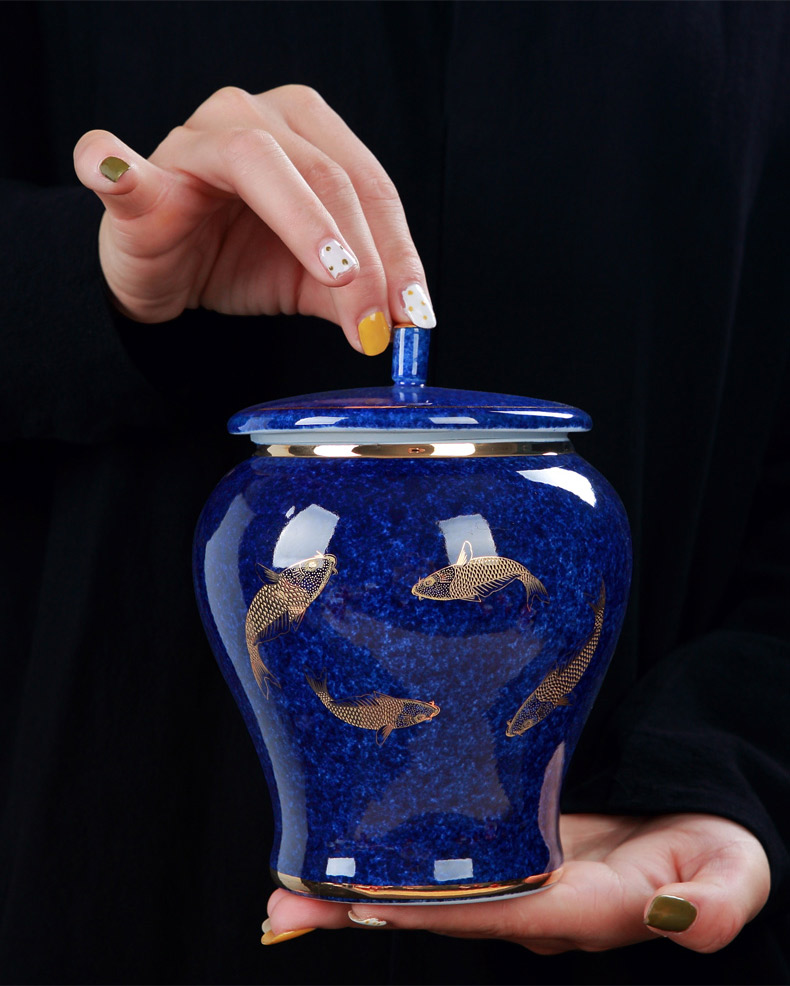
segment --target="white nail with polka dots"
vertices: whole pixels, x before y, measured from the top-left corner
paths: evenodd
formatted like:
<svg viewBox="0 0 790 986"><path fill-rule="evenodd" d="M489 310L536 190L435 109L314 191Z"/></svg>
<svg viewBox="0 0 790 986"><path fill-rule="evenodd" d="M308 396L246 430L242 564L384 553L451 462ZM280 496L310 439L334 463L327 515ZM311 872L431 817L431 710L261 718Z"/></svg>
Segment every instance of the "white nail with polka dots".
<svg viewBox="0 0 790 986"><path fill-rule="evenodd" d="M355 256L335 239L326 239L320 246L319 254L321 262L329 274L335 279L355 268L359 268L359 262Z"/></svg>
<svg viewBox="0 0 790 986"><path fill-rule="evenodd" d="M417 282L407 286L402 292L405 318L414 325L426 328L433 328L436 324L436 318L430 302L423 288Z"/></svg>

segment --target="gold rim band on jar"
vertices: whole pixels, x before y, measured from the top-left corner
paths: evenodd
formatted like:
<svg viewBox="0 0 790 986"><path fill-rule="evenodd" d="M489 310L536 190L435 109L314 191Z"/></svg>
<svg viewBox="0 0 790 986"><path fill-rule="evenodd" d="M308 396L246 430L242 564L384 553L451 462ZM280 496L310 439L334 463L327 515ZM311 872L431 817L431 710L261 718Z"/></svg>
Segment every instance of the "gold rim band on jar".
<svg viewBox="0 0 790 986"><path fill-rule="evenodd" d="M515 895L523 895L548 887L557 881L562 873L562 867L553 871L514 880L488 883L411 886L374 886L305 880L279 872L272 872L276 882L289 891L320 897L359 901L413 902L419 900L440 902L444 901L463 900L497 899Z"/></svg>
<svg viewBox="0 0 790 986"><path fill-rule="evenodd" d="M343 444L336 441L318 444L284 444L258 445L255 454L266 457L331 458L457 458L555 455L571 453L575 450L569 440L553 442L513 442L503 441L481 442L467 442L459 441L430 443L378 444L369 443L353 444Z"/></svg>

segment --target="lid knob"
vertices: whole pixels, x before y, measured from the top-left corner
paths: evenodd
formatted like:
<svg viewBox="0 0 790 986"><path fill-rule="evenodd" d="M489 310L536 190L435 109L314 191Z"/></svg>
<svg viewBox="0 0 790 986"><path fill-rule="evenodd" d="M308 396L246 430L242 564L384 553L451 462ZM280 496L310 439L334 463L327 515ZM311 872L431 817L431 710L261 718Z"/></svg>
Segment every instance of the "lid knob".
<svg viewBox="0 0 790 986"><path fill-rule="evenodd" d="M393 382L398 385L424 386L427 379L429 348L431 329L421 328L411 324L395 325L393 340L393 351L392 374Z"/></svg>

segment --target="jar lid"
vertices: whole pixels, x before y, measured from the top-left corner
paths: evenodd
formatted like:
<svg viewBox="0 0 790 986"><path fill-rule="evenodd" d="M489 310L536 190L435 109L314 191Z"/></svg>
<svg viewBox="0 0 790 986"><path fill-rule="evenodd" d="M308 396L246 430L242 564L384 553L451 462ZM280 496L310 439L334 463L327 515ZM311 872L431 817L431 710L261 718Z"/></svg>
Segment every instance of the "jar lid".
<svg viewBox="0 0 790 986"><path fill-rule="evenodd" d="M248 434L256 444L331 442L409 442L424 434L426 440L507 441L525 441L556 440L567 433L588 431L592 426L590 417L583 411L565 404L510 395L430 387L424 383L427 366L427 346L430 330L407 326L396 328L393 341L393 386L316 393L258 404L238 412L229 420L228 429L232 434Z"/></svg>

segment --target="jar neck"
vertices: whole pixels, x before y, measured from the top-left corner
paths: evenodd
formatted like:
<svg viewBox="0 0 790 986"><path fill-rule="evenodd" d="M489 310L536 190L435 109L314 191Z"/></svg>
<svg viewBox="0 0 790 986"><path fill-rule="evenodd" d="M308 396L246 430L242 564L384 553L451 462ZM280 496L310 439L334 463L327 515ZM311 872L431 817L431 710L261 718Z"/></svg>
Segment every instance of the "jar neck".
<svg viewBox="0 0 790 986"><path fill-rule="evenodd" d="M449 441L416 441L399 443L370 441L366 442L342 441L335 439L320 442L288 441L257 445L256 455L267 457L330 458L392 458L415 459L532 456L555 456L574 452L574 448L565 434L561 439L534 441L519 441L500 439L473 442L459 438Z"/></svg>

